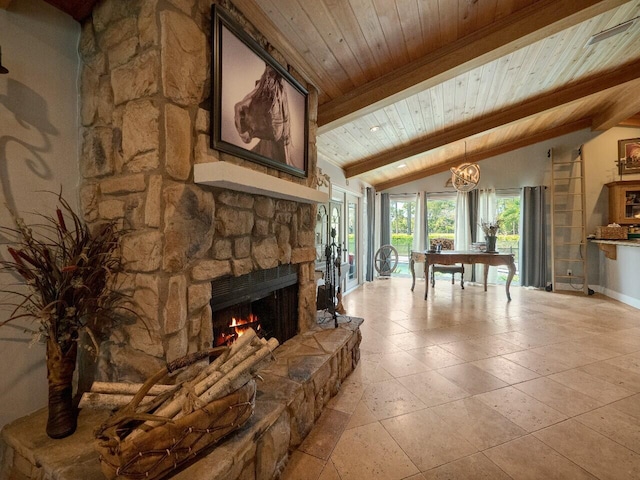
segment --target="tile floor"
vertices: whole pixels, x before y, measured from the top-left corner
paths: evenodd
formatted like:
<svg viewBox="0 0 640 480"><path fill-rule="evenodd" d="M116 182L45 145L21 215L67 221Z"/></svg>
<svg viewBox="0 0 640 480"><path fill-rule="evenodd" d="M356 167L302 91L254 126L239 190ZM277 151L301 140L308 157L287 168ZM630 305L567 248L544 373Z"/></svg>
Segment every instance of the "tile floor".
<svg viewBox="0 0 640 480"><path fill-rule="evenodd" d="M415 292L410 292L410 279L395 278L366 284L344 298L347 314L364 318L361 361L298 450L294 452L281 478L285 480L580 479L640 479L640 311L598 294L586 298L582 293L551 293L514 287L511 291L513 300L507 303L503 287L466 286L464 291L446 281L438 282L427 301L423 300L424 282L417 281Z"/></svg>

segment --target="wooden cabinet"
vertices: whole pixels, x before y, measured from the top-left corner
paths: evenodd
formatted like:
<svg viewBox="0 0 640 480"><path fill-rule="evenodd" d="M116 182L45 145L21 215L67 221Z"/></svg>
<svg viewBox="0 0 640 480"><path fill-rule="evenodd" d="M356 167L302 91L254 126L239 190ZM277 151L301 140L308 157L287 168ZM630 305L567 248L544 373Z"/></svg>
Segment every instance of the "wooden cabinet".
<svg viewBox="0 0 640 480"><path fill-rule="evenodd" d="M616 223L620 225L640 224L640 181L618 181L605 184L609 190L609 223Z"/></svg>

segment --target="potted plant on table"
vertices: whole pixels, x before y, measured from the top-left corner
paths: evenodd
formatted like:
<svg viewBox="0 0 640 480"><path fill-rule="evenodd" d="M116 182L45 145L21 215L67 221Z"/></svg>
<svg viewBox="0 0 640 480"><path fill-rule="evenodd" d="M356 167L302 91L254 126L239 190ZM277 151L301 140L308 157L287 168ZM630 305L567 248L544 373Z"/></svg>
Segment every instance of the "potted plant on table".
<svg viewBox="0 0 640 480"><path fill-rule="evenodd" d="M503 221L499 218L492 221L487 221L481 220L481 227L485 236L486 244L486 252L493 253L497 252L496 243L497 238L497 234Z"/></svg>
<svg viewBox="0 0 640 480"><path fill-rule="evenodd" d="M16 228L0 227L5 232L17 237L16 243L7 249L11 259L0 261L0 268L17 276L26 287L2 291L7 295L2 303L12 307L8 319L0 322L0 326L27 316L37 324L37 328L31 330L36 340L46 343L47 374L49 387L47 433L51 438L62 438L74 433L77 423L77 414L73 402L73 376L76 364L80 334L85 330L97 351L98 346L91 328L113 319L115 308L124 308L124 296L116 289L116 274L122 270L118 249L120 235L113 221L89 228L58 193L59 206L54 216L41 215L42 223L29 226L12 211Z"/></svg>

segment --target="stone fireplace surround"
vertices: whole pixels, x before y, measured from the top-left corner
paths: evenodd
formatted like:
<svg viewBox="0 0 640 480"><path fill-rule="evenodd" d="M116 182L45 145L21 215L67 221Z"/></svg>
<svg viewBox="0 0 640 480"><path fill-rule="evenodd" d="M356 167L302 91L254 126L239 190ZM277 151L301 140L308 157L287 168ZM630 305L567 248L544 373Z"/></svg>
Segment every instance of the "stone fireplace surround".
<svg viewBox="0 0 640 480"><path fill-rule="evenodd" d="M315 191L317 94L309 84L309 177L302 179L209 148L210 60L210 0L102 0L82 27L79 49L82 61L81 82L81 116L83 147L81 158L81 205L88 222L117 219L129 233L123 238L122 252L127 272L123 289L132 295L141 319L119 328L103 339L97 379L138 382L159 369L166 362L211 345L212 337L211 281L224 276L236 276L289 264L298 270L298 331L303 334L315 324L315 200L282 198L282 192L246 193L194 182L194 170L209 165L225 165L267 178L274 178L280 186L289 184L297 190ZM284 66L286 62L227 0L218 2ZM307 85L291 66L289 72Z"/></svg>

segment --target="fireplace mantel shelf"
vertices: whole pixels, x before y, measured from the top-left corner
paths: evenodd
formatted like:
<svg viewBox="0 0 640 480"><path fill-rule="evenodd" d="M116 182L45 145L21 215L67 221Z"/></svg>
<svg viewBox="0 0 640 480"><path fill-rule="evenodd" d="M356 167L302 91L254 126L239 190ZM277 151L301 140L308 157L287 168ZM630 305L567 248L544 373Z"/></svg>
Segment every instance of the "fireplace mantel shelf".
<svg viewBox="0 0 640 480"><path fill-rule="evenodd" d="M220 161L194 165L194 183L206 185L276 198L296 201L304 203L326 203L329 199L327 193L305 186L227 162Z"/></svg>

